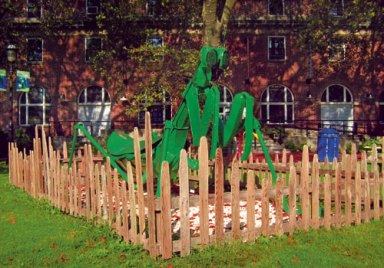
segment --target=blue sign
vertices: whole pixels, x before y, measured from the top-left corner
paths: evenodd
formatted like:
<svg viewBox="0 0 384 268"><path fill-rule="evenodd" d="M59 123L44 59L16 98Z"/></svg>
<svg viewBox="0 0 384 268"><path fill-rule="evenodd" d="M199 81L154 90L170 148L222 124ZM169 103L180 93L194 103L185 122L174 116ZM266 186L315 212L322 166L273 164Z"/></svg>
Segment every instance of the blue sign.
<svg viewBox="0 0 384 268"><path fill-rule="evenodd" d="M0 69L0 91L7 91L7 86L6 71L5 69Z"/></svg>
<svg viewBox="0 0 384 268"><path fill-rule="evenodd" d="M30 72L24 71L19 71L18 69L16 79L16 91L21 92L29 92L30 84Z"/></svg>

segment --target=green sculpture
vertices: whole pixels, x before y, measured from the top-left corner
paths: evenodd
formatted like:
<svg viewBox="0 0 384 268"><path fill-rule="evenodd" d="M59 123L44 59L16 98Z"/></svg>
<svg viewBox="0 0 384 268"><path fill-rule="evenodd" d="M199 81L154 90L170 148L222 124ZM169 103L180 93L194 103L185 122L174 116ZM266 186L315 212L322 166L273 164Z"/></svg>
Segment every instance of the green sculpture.
<svg viewBox="0 0 384 268"><path fill-rule="evenodd" d="M219 114L220 94L216 81L229 64L229 55L227 49L223 48L203 47L200 54L200 63L195 74L188 84L182 96L182 101L173 119L166 121L163 136L159 137L156 133L152 133L152 141L154 152L153 168L154 176L161 180L161 162L168 161L172 174L177 174L180 152L185 146L189 131L191 131L192 141L192 146L198 146L202 136L206 136L210 130L211 134L210 155L211 159L215 157L215 152L218 147L222 148L228 145L239 131L244 130L245 134L244 139L243 151L241 159L246 160L251 152L253 139L256 133L273 178L273 183L276 183L277 176L267 148L263 139L260 122L253 115L254 99L248 93L244 92L235 95L232 104L226 123L224 124ZM104 157L110 157L111 166L115 167L123 178L128 179L126 173L120 166L117 161L123 159L130 160L134 159L133 139L127 135L122 136L114 132L110 136L107 143L107 151L102 148L86 129L82 123L75 124L75 132L73 137L69 163L71 164L78 130L82 131L94 146L101 152ZM190 169L199 169L197 160L188 159ZM202 112L199 102L204 96L205 102ZM160 180L155 194L160 195ZM144 142L139 146L144 151Z"/></svg>

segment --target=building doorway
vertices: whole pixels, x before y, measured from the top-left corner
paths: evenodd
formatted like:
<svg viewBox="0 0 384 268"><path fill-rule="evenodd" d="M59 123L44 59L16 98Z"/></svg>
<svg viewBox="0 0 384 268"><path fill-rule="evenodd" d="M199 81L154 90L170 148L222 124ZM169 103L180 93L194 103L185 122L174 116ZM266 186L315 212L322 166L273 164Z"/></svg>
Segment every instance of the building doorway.
<svg viewBox="0 0 384 268"><path fill-rule="evenodd" d="M104 130L110 129L111 125L111 102L110 97L108 91L101 87L97 86L90 86L82 91L79 96L78 101L78 121L83 122L86 127L91 134L95 136L100 136L101 132Z"/></svg>
<svg viewBox="0 0 384 268"><path fill-rule="evenodd" d="M322 127L327 128L333 128L340 131L347 132L353 132L353 98L351 93L349 89L342 85L338 84L334 84L327 87L324 91L321 100L321 113Z"/></svg>

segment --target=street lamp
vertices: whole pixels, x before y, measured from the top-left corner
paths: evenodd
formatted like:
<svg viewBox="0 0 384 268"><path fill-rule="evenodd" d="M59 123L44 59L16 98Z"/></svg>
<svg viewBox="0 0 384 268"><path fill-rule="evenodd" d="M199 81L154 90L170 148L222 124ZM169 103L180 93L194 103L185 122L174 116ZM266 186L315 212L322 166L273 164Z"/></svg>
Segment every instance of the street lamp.
<svg viewBox="0 0 384 268"><path fill-rule="evenodd" d="M10 109L11 121L10 119L11 136L11 140L13 143L14 139L14 132L13 113L13 100L14 96L13 91L13 65L17 59L17 49L16 45L12 44L9 44L7 47L6 53L7 57L7 60L10 66L10 73L9 77L10 77L9 81L10 89L9 87L10 95L10 100L11 102Z"/></svg>

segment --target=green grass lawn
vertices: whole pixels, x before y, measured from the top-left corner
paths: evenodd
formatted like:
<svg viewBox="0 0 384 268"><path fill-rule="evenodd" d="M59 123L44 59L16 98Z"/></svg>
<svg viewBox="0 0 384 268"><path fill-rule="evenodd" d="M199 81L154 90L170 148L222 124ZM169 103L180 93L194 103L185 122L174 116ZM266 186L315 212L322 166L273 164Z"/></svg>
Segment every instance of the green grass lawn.
<svg viewBox="0 0 384 268"><path fill-rule="evenodd" d="M7 169L0 165L0 198L0 266L21 267L154 267L210 267L360 267L380 267L384 266L383 244L384 240L384 221L379 221L354 227L344 228L340 230L299 232L292 237L272 238L260 238L254 243L243 243L237 242L211 246L202 250L195 249L190 257L184 258L176 257L168 261L153 261L141 247L125 244L117 236L111 235L107 227L98 227L79 219L61 213L43 200L34 200L21 190L14 187L8 183Z"/></svg>

